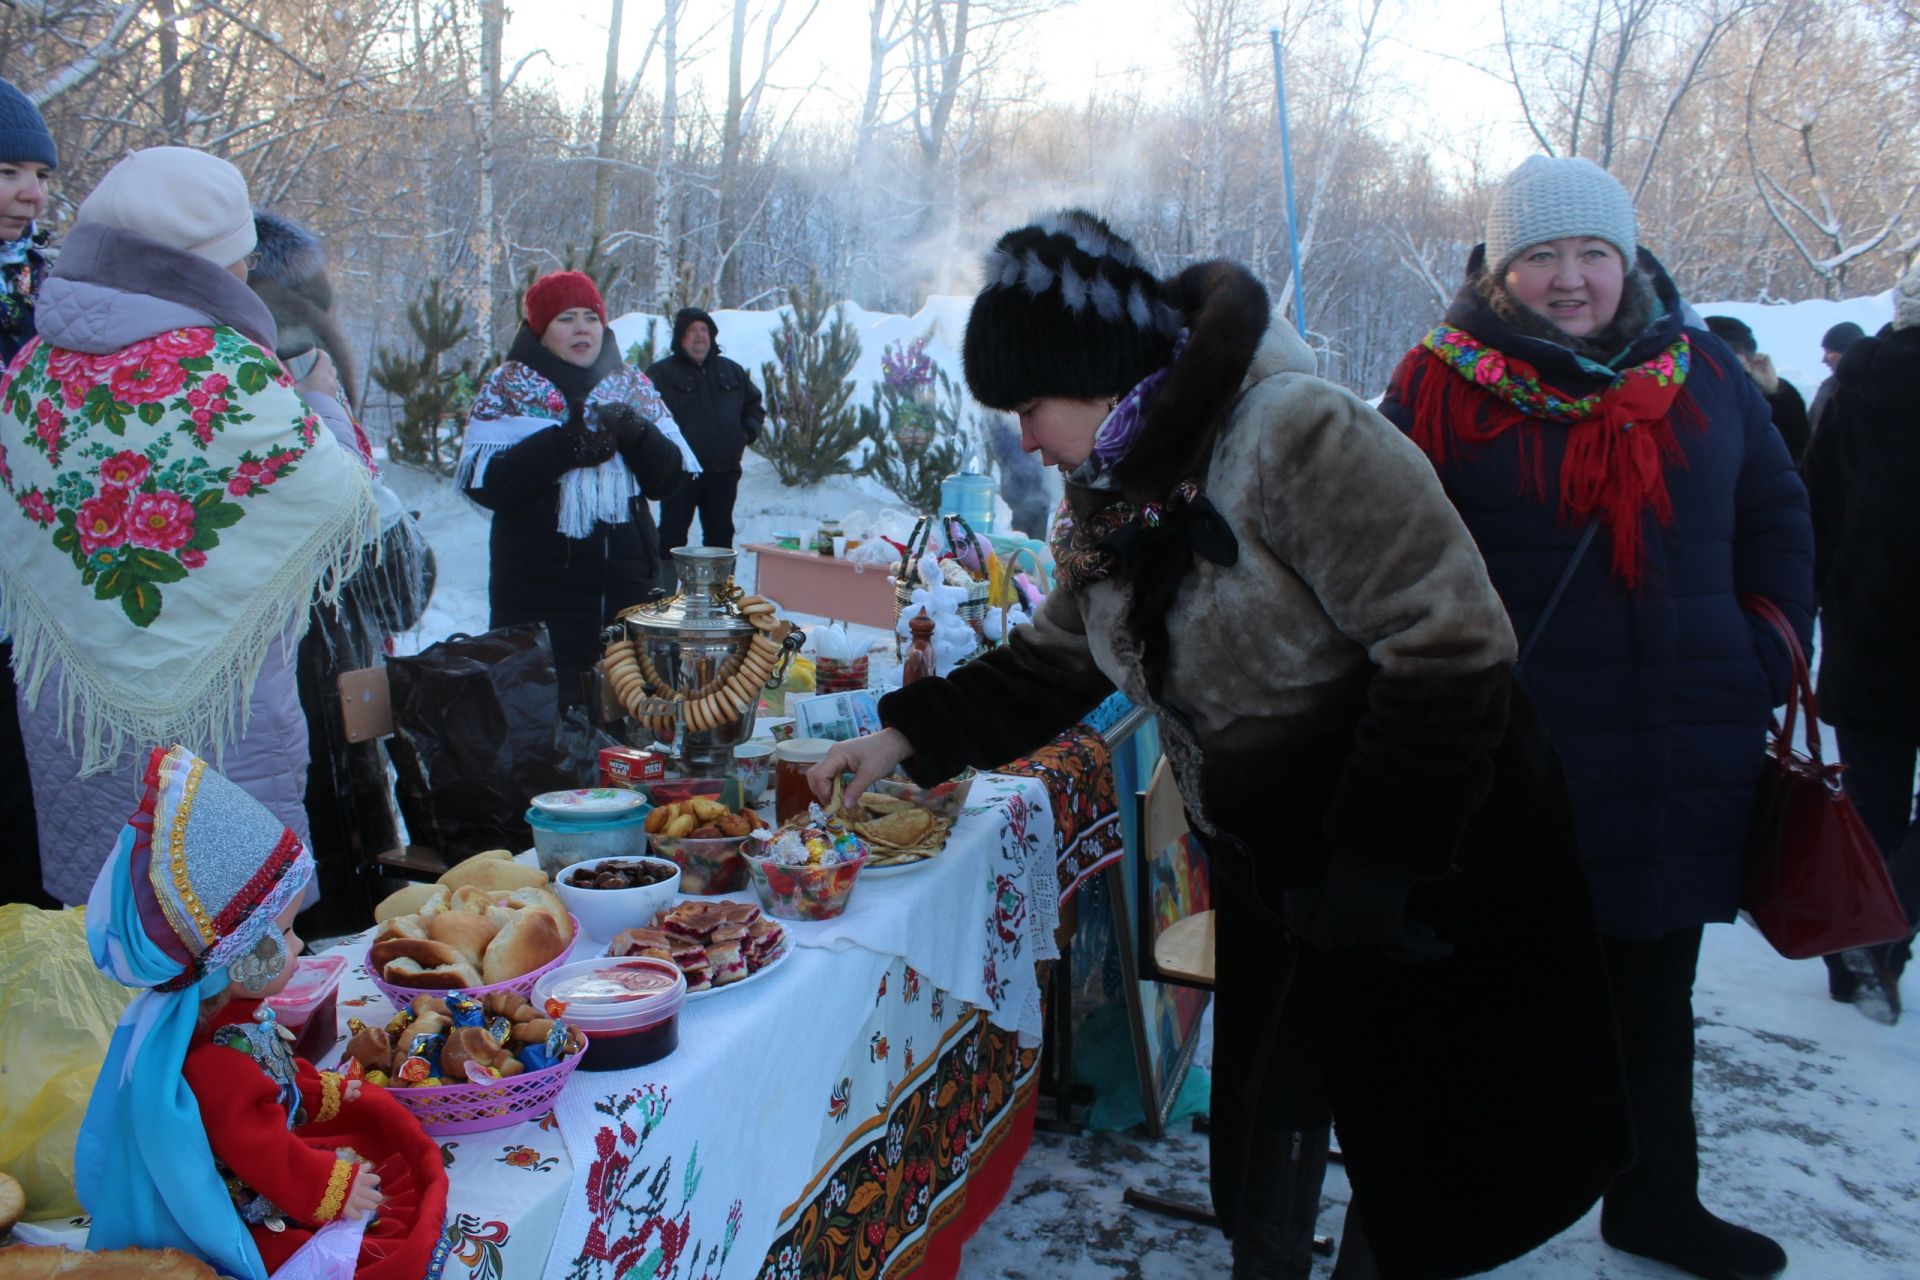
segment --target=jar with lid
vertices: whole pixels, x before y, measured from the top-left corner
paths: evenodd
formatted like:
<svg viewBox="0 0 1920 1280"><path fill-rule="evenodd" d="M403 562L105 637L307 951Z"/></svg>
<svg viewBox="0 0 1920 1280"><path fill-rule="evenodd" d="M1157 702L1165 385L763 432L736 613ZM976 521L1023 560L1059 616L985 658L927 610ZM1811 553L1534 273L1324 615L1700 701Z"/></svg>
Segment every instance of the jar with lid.
<svg viewBox="0 0 1920 1280"><path fill-rule="evenodd" d="M832 557L834 553L834 540L844 534L839 519L825 518L820 521L815 540L815 549L820 555Z"/></svg>

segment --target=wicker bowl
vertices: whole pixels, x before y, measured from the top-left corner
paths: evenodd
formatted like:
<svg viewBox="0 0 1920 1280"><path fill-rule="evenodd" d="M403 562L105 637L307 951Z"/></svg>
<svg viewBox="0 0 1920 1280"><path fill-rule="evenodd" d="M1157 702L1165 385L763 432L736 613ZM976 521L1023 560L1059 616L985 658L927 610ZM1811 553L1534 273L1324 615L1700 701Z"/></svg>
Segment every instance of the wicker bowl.
<svg viewBox="0 0 1920 1280"><path fill-rule="evenodd" d="M425 1134L437 1137L494 1129L539 1117L556 1099L586 1053L587 1039L582 1031L580 1050L550 1067L485 1083L388 1088L388 1092L419 1121Z"/></svg>
<svg viewBox="0 0 1920 1280"><path fill-rule="evenodd" d="M569 960L573 948L570 944L560 954L543 966L510 980L494 984L453 989L411 988L388 983L381 974L366 965L368 977L398 1010L408 1008L417 995L441 997L460 992L482 999L493 992L512 991L531 1001L533 989L538 979ZM578 940L582 935L582 927L578 918L569 913L573 939Z"/></svg>

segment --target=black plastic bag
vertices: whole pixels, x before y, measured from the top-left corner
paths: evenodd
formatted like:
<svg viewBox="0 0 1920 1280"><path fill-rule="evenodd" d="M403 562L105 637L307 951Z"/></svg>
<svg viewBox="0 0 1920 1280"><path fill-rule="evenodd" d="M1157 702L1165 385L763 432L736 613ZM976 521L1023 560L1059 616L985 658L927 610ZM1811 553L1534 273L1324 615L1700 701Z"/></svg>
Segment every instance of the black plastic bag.
<svg viewBox="0 0 1920 1280"><path fill-rule="evenodd" d="M546 627L537 623L497 629L478 636L455 635L415 655L388 660L395 732L388 746L398 774L397 796L413 842L436 849L449 864L487 849L523 850L533 842L524 815L532 795L576 786L567 746L556 735L557 679Z"/></svg>

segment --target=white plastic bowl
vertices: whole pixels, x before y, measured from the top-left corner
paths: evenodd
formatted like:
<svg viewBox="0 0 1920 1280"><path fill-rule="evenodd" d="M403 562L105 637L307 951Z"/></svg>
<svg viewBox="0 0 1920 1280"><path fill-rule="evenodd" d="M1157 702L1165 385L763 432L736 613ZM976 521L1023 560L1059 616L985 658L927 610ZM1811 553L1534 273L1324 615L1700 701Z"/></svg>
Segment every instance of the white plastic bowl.
<svg viewBox="0 0 1920 1280"><path fill-rule="evenodd" d="M610 857L590 859L565 867L554 877L555 890L589 937L605 942L624 929L648 926L656 914L680 899L681 870L672 860L658 857L622 854ZM600 863L617 860L646 862L670 870L669 877L654 884L625 889L598 889L578 887L569 882L577 875L590 875Z"/></svg>

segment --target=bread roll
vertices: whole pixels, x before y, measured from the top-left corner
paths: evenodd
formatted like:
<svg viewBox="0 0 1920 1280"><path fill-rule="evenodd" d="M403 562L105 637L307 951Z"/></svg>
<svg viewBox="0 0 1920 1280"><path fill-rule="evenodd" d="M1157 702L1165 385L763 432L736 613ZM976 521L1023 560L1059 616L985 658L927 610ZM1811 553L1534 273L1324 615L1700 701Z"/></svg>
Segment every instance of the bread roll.
<svg viewBox="0 0 1920 1280"><path fill-rule="evenodd" d="M374 943L368 950L368 963L370 967L384 972L391 963L403 957L412 960L425 967L462 963L463 957L457 949L443 942L402 937L388 939Z"/></svg>
<svg viewBox="0 0 1920 1280"><path fill-rule="evenodd" d="M156 1250L129 1248L100 1252L75 1251L59 1247L17 1245L0 1251L0 1280L152 1280L219 1280L218 1274L206 1264L175 1249Z"/></svg>
<svg viewBox="0 0 1920 1280"><path fill-rule="evenodd" d="M0 1235L4 1235L16 1225L25 1211L25 1195L21 1184L10 1175L0 1172Z"/></svg>
<svg viewBox="0 0 1920 1280"><path fill-rule="evenodd" d="M465 990L485 985L471 966L463 962L427 967L410 958L401 957L384 966L381 977L389 984L412 988L439 990Z"/></svg>
<svg viewBox="0 0 1920 1280"><path fill-rule="evenodd" d="M373 937L375 943L392 938L408 938L422 940L428 940L430 936L424 919L417 915L410 914L392 917L382 924Z"/></svg>
<svg viewBox="0 0 1920 1280"><path fill-rule="evenodd" d="M487 950L481 972L488 985L512 980L543 966L563 953L568 948L559 927L546 911L524 909L514 913L514 918L501 930Z"/></svg>
<svg viewBox="0 0 1920 1280"><path fill-rule="evenodd" d="M484 914L499 895L476 886L467 885L451 892L450 899L450 909L466 911Z"/></svg>
<svg viewBox="0 0 1920 1280"><path fill-rule="evenodd" d="M374 917L377 923L384 923L398 916L419 914L424 906L437 894L444 893L444 887L436 884L419 883L406 885L380 902L374 910Z"/></svg>
<svg viewBox="0 0 1920 1280"><path fill-rule="evenodd" d="M436 915L429 923L429 932L433 940L450 946L459 952L460 958L477 969L481 966L488 947L499 929L487 916L463 910L449 910Z"/></svg>
<svg viewBox="0 0 1920 1280"><path fill-rule="evenodd" d="M552 891L543 887L519 889L508 893L501 902L510 908L543 910L552 917L559 928L564 941L571 946L573 932L569 912L563 901Z"/></svg>
<svg viewBox="0 0 1920 1280"><path fill-rule="evenodd" d="M440 883L454 890L468 885L490 891L507 891L515 888L545 886L548 882L545 873L536 867L528 867L515 862L502 851L490 851L470 858L451 868L439 878Z"/></svg>

